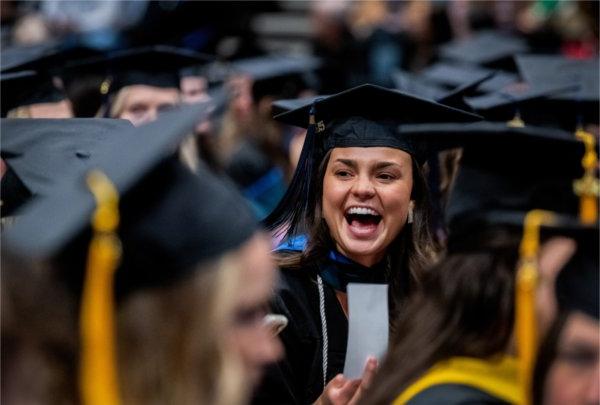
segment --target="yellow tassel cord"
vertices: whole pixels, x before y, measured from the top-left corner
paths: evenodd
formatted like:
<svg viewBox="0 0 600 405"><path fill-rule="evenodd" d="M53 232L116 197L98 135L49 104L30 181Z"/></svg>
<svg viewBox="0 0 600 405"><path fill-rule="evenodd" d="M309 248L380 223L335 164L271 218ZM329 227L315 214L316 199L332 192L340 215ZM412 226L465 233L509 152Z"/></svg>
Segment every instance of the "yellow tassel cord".
<svg viewBox="0 0 600 405"><path fill-rule="evenodd" d="M87 268L83 290L80 317L81 348L80 365L80 387L83 405L119 405L119 396L116 361L115 332L115 309L113 293L114 272L118 266L121 255L120 245L116 232L119 223L118 194L110 180L101 172L93 171L87 177L88 186L96 200L97 206L92 219L93 235L89 250Z"/></svg>
<svg viewBox="0 0 600 405"><path fill-rule="evenodd" d="M580 221L584 224L595 225L598 220L598 198L600 195L600 180L595 177L595 172L598 166L598 156L596 150L596 141L594 135L579 128L575 133L576 138L582 141L585 146L585 153L581 163L584 170L584 174L582 178L574 181L573 185L574 193L580 197Z"/></svg>
<svg viewBox="0 0 600 405"><path fill-rule="evenodd" d="M540 242L539 229L542 224L551 224L555 219L554 214L548 211L538 210L532 210L525 216L523 236L520 246L520 265L517 273L515 301L515 329L517 348L517 353L519 360L519 373L521 385L524 389L523 397L526 405L531 403L531 380L537 347L537 327L535 307L535 295L538 278L537 258Z"/></svg>

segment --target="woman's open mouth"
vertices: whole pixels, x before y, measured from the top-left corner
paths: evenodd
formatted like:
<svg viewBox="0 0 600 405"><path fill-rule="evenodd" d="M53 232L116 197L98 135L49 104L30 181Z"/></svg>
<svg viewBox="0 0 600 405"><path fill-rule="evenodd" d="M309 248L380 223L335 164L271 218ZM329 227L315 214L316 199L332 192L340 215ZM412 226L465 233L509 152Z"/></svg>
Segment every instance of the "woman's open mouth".
<svg viewBox="0 0 600 405"><path fill-rule="evenodd" d="M362 207L354 206L347 209L344 215L351 232L355 236L363 238L372 236L376 233L378 226L382 219L382 217L378 212L371 208L367 207Z"/></svg>

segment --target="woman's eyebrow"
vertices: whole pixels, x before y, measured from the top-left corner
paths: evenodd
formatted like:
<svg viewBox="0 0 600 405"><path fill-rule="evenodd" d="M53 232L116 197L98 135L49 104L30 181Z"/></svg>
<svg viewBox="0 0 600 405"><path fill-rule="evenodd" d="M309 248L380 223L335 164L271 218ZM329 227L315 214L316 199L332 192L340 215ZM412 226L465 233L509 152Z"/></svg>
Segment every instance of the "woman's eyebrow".
<svg viewBox="0 0 600 405"><path fill-rule="evenodd" d="M355 160L347 159L338 159L337 158L336 163L338 162L355 169L357 168L357 163Z"/></svg>
<svg viewBox="0 0 600 405"><path fill-rule="evenodd" d="M386 168L391 166L402 167L402 165L395 162L386 161L382 161L377 163L374 168L377 169L381 169Z"/></svg>

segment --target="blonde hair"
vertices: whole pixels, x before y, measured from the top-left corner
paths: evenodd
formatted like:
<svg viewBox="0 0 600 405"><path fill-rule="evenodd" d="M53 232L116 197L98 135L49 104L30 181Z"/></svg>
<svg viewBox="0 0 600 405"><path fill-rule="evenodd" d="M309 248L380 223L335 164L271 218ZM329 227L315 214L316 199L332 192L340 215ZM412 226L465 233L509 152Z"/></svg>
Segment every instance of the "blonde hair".
<svg viewBox="0 0 600 405"><path fill-rule="evenodd" d="M7 118L32 118L30 110L28 106L20 106L15 108L8 111L7 114Z"/></svg>
<svg viewBox="0 0 600 405"><path fill-rule="evenodd" d="M246 402L249 395L249 389L242 362L235 350L230 350L227 334L235 306L233 298L240 287L239 280L241 265L238 253L234 251L212 261L200 264L189 276L166 287L144 289L133 293L119 304L117 315L118 351L118 371L122 403L130 404L191 404L238 405ZM35 403L80 403L77 385L77 370L78 358L77 299L66 289L64 281L55 280L56 268L41 272L10 262L2 271L2 345L5 376L34 376L33 381L26 377L27 384L23 384L13 378L2 378L2 392L17 403L24 401Z"/></svg>
<svg viewBox="0 0 600 405"><path fill-rule="evenodd" d="M131 297L121 306L118 317L119 339L119 358L120 384L124 403L143 404L213 404L217 405L240 404L246 396L246 392L242 364L228 347L226 332L233 317L234 302L231 298L237 292L240 268L235 254L228 254L216 261L200 265L192 279L182 280L172 287L158 291L145 290Z"/></svg>

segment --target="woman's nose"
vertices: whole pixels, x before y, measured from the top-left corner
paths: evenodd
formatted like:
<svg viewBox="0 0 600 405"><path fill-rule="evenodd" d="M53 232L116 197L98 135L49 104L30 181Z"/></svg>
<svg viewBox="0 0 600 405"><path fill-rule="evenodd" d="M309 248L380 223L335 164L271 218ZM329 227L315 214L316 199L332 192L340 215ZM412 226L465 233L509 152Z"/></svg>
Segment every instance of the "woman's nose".
<svg viewBox="0 0 600 405"><path fill-rule="evenodd" d="M375 193L375 189L369 176L365 175L358 175L352 187L352 193L357 197L361 199L367 199L372 197Z"/></svg>

